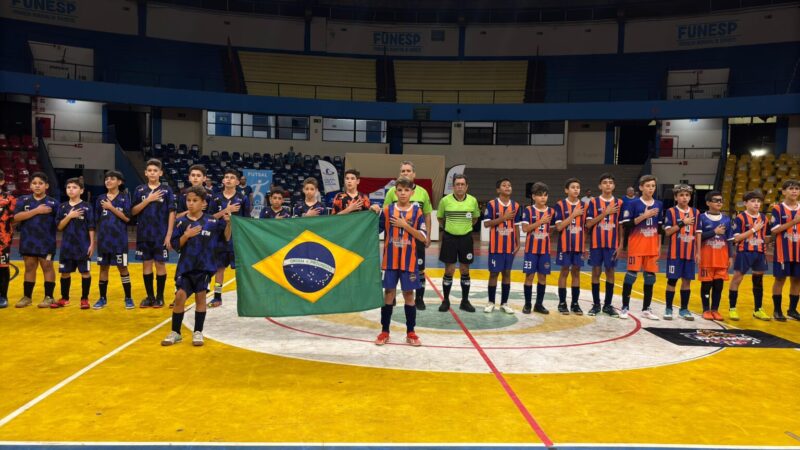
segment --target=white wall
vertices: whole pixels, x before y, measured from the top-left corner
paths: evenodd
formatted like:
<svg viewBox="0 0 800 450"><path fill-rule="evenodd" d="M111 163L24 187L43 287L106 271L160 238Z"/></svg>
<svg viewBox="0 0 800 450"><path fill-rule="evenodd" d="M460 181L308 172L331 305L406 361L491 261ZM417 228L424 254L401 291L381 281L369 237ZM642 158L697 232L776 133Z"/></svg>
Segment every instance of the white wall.
<svg viewBox="0 0 800 450"><path fill-rule="evenodd" d="M788 130L787 149L787 153L794 154L800 154L800 116L790 116L789 119Z"/></svg>
<svg viewBox="0 0 800 450"><path fill-rule="evenodd" d="M674 147L681 148L714 148L719 149L721 145L722 131L722 119L683 119L681 120L663 120L661 123L661 136L677 136L677 141Z"/></svg>
<svg viewBox="0 0 800 450"><path fill-rule="evenodd" d="M567 158L568 164L604 164L605 160L606 130L606 122L584 122L568 121Z"/></svg>
<svg viewBox="0 0 800 450"><path fill-rule="evenodd" d="M478 24L467 26L465 34L465 56L495 56L499 54L507 56L564 55L587 54L600 54L617 53L617 26L615 22L596 22L592 23L578 24L520 26Z"/></svg>
<svg viewBox="0 0 800 450"><path fill-rule="evenodd" d="M432 25L428 26L413 24L402 25L382 24L370 24L351 22L329 21L316 17L312 23L312 50L336 53L346 53L372 55L450 56L458 56L458 27L453 25ZM324 31L324 36L318 35Z"/></svg>
<svg viewBox="0 0 800 450"><path fill-rule="evenodd" d="M193 144L200 144L203 138L202 121L203 114L202 110L179 109L166 108L162 110L162 137L161 142L165 143L184 144L190 146Z"/></svg>
<svg viewBox="0 0 800 450"><path fill-rule="evenodd" d="M652 164L652 174L657 177L659 184L676 184L683 180L688 180L688 184L713 184L715 181L718 162L718 158L698 159L691 159L657 158L651 160Z"/></svg>
<svg viewBox="0 0 800 450"><path fill-rule="evenodd" d="M0 16L7 18L60 26L114 33L135 35L138 31L138 12L136 0L63 0L59 1L23 0L6 0L0 3Z"/></svg>
<svg viewBox="0 0 800 450"><path fill-rule="evenodd" d="M34 108L33 117L32 132L35 136L35 118L38 116L50 117L52 120L52 129L102 132L102 111L103 103L49 98L39 98L38 100L38 108ZM77 140L77 137L71 138L63 138L69 140ZM72 135L76 133L68 133L65 135Z"/></svg>
<svg viewBox="0 0 800 450"><path fill-rule="evenodd" d="M91 143L80 143L57 141L47 141L48 150L52 163L55 168L64 168L69 169L78 168L82 165L84 169L108 170L115 167L115 147L113 144Z"/></svg>

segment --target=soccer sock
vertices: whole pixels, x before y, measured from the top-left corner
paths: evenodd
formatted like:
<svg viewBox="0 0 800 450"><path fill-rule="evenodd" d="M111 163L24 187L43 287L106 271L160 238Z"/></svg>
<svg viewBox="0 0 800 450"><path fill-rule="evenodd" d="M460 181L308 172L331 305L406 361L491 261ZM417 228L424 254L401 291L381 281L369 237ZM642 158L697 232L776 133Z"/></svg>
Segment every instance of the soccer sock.
<svg viewBox="0 0 800 450"><path fill-rule="evenodd" d="M56 284L55 281L46 281L44 282L44 286L45 296L48 297L53 297L54 292Z"/></svg>
<svg viewBox="0 0 800 450"><path fill-rule="evenodd" d="M99 297L104 298L107 296L108 280L99 280L98 286L99 292Z"/></svg>
<svg viewBox="0 0 800 450"><path fill-rule="evenodd" d="M24 296L29 298L32 297L33 290L35 285L35 281L25 281L24 280L23 285Z"/></svg>
<svg viewBox="0 0 800 450"><path fill-rule="evenodd" d="M449 302L449 297L452 286L453 281L453 277L448 275L444 275L442 283L443 289L443 294L444 300L445 302Z"/></svg>
<svg viewBox="0 0 800 450"><path fill-rule="evenodd" d="M580 288L578 287L572 287L571 290L571 294L572 302L573 304L577 304L579 300L580 292Z"/></svg>
<svg viewBox="0 0 800 450"><path fill-rule="evenodd" d="M614 284L615 283L611 282L607 281L605 284L605 291L604 306L611 306L613 300Z"/></svg>
<svg viewBox="0 0 800 450"><path fill-rule="evenodd" d="M382 331L388 333L390 330L390 326L391 318L393 310L393 305L384 305L381 309L381 319Z"/></svg>
<svg viewBox="0 0 800 450"><path fill-rule="evenodd" d="M195 311L195 320L194 331L197 332L197 331L202 332L203 330L204 323L206 316L206 311Z"/></svg>
<svg viewBox="0 0 800 450"><path fill-rule="evenodd" d="M491 303L495 303L496 293L496 286L497 285L493 286L489 285L487 291L488 289L488 301Z"/></svg>
<svg viewBox="0 0 800 450"><path fill-rule="evenodd" d="M592 283L591 286L592 298L594 306L599 306L600 304L600 284L599 282L597 283Z"/></svg>
<svg viewBox="0 0 800 450"><path fill-rule="evenodd" d="M738 291L732 290L729 289L729 307L732 308L736 308L738 297Z"/></svg>
<svg viewBox="0 0 800 450"><path fill-rule="evenodd" d="M675 291L667 290L665 293L666 308L670 309L672 308L675 295Z"/></svg>
<svg viewBox="0 0 800 450"><path fill-rule="evenodd" d="M558 290L559 304L564 304L566 303L567 293L567 289L565 288L560 288L559 286Z"/></svg>
<svg viewBox="0 0 800 450"><path fill-rule="evenodd" d="M218 283L214 283L214 300L221 300L222 292L222 284Z"/></svg>
<svg viewBox="0 0 800 450"><path fill-rule="evenodd" d="M527 307L531 306L532 302L532 296L533 286L531 285L526 284L523 286L524 290L524 303L526 307Z"/></svg>
<svg viewBox="0 0 800 450"><path fill-rule="evenodd" d="M161 299L163 299L167 276L166 274L162 275L156 275L156 281L157 285L156 298Z"/></svg>
<svg viewBox="0 0 800 450"><path fill-rule="evenodd" d="M774 312L782 312L782 295L773 295L772 298L773 298Z"/></svg>
<svg viewBox="0 0 800 450"><path fill-rule="evenodd" d="M649 309L651 305L653 294L654 285L656 278L655 273L649 272L645 272L643 278L644 278L643 295L643 311Z"/></svg>
<svg viewBox="0 0 800 450"><path fill-rule="evenodd" d="M143 274L143 281L146 291L147 297L150 298L154 298L154 294L153 283L154 276L151 272L150 274Z"/></svg>
<svg viewBox="0 0 800 450"><path fill-rule="evenodd" d="M125 298L131 298L131 284L130 275L124 275L126 276L121 276L121 281L124 291Z"/></svg>
<svg viewBox="0 0 800 450"><path fill-rule="evenodd" d="M89 294L90 290L91 281L91 277L83 278L82 276L81 280L82 280L81 288L82 286L81 295L81 299L88 299Z"/></svg>
<svg viewBox="0 0 800 450"><path fill-rule="evenodd" d="M721 301L723 286L723 280L717 279L712 281L712 310L716 312L719 308Z"/></svg>
<svg viewBox="0 0 800 450"><path fill-rule="evenodd" d="M510 294L510 284L503 283L501 286L501 304L505 304L508 302Z"/></svg>
<svg viewBox="0 0 800 450"><path fill-rule="evenodd" d="M61 293L61 297L68 300L70 296L71 277L66 277L68 278L61 278L60 283Z"/></svg>
<svg viewBox="0 0 800 450"><path fill-rule="evenodd" d="M623 308L627 308L629 307L630 299L632 288L632 284L628 284L627 282L623 284L622 295L622 304Z"/></svg>
<svg viewBox="0 0 800 450"><path fill-rule="evenodd" d="M704 312L709 310L710 306L710 296L712 285L712 283L708 281L703 281L701 284L701 297L702 307Z"/></svg>
<svg viewBox="0 0 800 450"><path fill-rule="evenodd" d="M405 305L404 310L406 318L407 333L414 332L416 321L416 307L413 305Z"/></svg>
<svg viewBox="0 0 800 450"><path fill-rule="evenodd" d="M172 331L177 332L175 333L181 334L181 326L184 316L184 312L178 313L173 312L172 317Z"/></svg>
<svg viewBox="0 0 800 450"><path fill-rule="evenodd" d="M10 280L10 271L9 267L0 267L0 296L7 299L8 293L8 288Z"/></svg>
<svg viewBox="0 0 800 450"><path fill-rule="evenodd" d="M545 293L546 289L546 284L537 284L536 304L541 306L543 303Z"/></svg>
<svg viewBox="0 0 800 450"><path fill-rule="evenodd" d="M681 309L688 309L690 298L691 291L689 289L683 290L683 288L680 292L680 297Z"/></svg>
<svg viewBox="0 0 800 450"><path fill-rule="evenodd" d="M796 311L796 309L798 305L798 300L800 300L800 296L796 295L790 295L789 298L789 306L788 310L791 311Z"/></svg>
<svg viewBox="0 0 800 450"><path fill-rule="evenodd" d="M761 309L763 301L763 275L753 275L752 278L753 286L754 306L755 310Z"/></svg>
<svg viewBox="0 0 800 450"><path fill-rule="evenodd" d="M462 302L466 302L469 298L469 294L471 283L471 279L469 275L462 275L460 279L461 286L462 292Z"/></svg>

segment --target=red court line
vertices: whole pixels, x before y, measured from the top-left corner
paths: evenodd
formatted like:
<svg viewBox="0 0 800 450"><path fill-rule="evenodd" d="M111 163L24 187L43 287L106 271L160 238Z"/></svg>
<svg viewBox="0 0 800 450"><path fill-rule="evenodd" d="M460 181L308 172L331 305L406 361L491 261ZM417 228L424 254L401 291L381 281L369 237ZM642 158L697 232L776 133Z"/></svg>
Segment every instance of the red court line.
<svg viewBox="0 0 800 450"><path fill-rule="evenodd" d="M463 331L490 369L507 394L539 438L546 447L550 448L554 446L553 442L544 431L511 387L503 375L495 365L468 329L453 308L450 308L450 312ZM445 301L440 291L426 273L425 278L440 298L443 301Z"/></svg>

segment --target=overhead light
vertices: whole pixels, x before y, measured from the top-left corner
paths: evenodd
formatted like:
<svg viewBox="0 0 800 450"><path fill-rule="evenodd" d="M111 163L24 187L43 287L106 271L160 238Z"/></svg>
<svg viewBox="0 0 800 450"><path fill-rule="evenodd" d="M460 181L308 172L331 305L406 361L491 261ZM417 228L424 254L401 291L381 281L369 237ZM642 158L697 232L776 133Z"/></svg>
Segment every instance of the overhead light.
<svg viewBox="0 0 800 450"><path fill-rule="evenodd" d="M769 150L761 148L763 149L752 149L751 148L750 153L752 157L762 157L767 155Z"/></svg>

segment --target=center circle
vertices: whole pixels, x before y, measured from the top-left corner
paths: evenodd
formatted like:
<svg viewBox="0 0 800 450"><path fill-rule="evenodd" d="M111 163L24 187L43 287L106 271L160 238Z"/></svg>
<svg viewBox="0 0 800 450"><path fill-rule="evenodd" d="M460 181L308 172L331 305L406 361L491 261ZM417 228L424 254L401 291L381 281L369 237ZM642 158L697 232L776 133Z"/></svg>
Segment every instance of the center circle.
<svg viewBox="0 0 800 450"><path fill-rule="evenodd" d="M514 325L520 321L514 314L496 313L498 314L473 314L466 313L458 315L460 319L467 328L471 330L489 330L506 328ZM459 323L454 320L450 314L444 314L434 308L421 311L417 311L416 320L417 327L445 330L461 330ZM405 325L405 315L402 308L398 308L398 313L392 316L392 320L398 324ZM455 308L458 308L457 303Z"/></svg>
<svg viewBox="0 0 800 450"><path fill-rule="evenodd" d="M336 262L332 253L324 246L315 242L303 242L292 248L285 256L283 262L284 275L291 286L299 291L306 293L316 292L326 287L331 281L335 272Z"/></svg>

